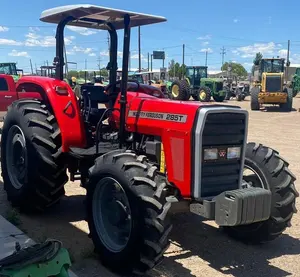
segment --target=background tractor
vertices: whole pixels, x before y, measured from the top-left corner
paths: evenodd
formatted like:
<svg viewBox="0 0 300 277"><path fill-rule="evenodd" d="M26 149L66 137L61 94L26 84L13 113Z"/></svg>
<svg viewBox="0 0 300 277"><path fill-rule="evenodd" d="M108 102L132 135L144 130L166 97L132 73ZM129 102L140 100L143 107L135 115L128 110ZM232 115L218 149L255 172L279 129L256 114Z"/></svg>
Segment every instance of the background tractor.
<svg viewBox="0 0 300 277"><path fill-rule="evenodd" d="M54 205L65 194L64 185L69 181L79 180L86 191L86 217L93 243L102 263L116 272L143 274L160 263L169 244L169 235L172 229L170 213L172 207L199 205L199 215L214 221L233 237L249 242L261 242L275 239L288 227L295 212L295 200L298 195L294 185L295 178L288 168L288 163L274 150L257 143L247 143L248 121L248 112L234 106L173 101L145 94L138 83L127 82L131 27L167 21L162 17L95 6L86 4L65 6L43 11L41 21L58 24L56 34L56 78L25 76L17 82L16 93L36 93L37 97L15 100L9 108L2 128L1 149L1 165L4 187L10 202L24 212L35 210L40 212ZM63 80L64 58L64 29L67 24L72 26L108 30L110 37L109 86L100 86L91 84L81 85L79 101L70 86ZM120 28L124 30L122 73L122 80L117 81L118 39L117 32ZM245 174L245 169L253 173Z"/></svg>
<svg viewBox="0 0 300 277"><path fill-rule="evenodd" d="M229 100L232 98L230 97L235 97L237 101L241 101L245 99L250 93L249 85L241 82L238 82L237 76L235 75L233 75L229 77L224 81L224 85L223 89L225 92L225 100Z"/></svg>
<svg viewBox="0 0 300 277"><path fill-rule="evenodd" d="M208 78L207 73L207 66L186 66L185 80L177 80L173 82L170 90L172 99L177 100L189 100L191 95L195 101L208 102L211 100L211 96L217 102L222 102L225 98L225 92L223 89L223 82L221 79L213 78Z"/></svg>
<svg viewBox="0 0 300 277"><path fill-rule="evenodd" d="M300 68L297 68L292 80L292 84L293 96L294 97L299 93L300 89Z"/></svg>
<svg viewBox="0 0 300 277"><path fill-rule="evenodd" d="M251 110L259 110L262 104L266 104L279 105L282 110L287 111L291 111L293 103L293 90L289 88L284 85L284 69L285 59L276 58L272 58L268 59L262 59L259 64L260 65L255 66L254 75L254 85L251 90Z"/></svg>

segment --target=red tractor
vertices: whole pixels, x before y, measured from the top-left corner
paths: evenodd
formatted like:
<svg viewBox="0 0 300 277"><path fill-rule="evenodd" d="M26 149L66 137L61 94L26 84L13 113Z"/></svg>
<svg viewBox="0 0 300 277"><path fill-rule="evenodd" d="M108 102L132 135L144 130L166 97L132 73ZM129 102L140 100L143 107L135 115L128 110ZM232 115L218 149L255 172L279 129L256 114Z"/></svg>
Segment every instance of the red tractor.
<svg viewBox="0 0 300 277"><path fill-rule="evenodd" d="M158 264L169 244L169 236L172 226L169 218L170 208L182 204L198 204L201 217L213 220L231 235L246 242L259 242L274 240L288 227L295 212L295 200L298 195L294 185L295 177L288 168L288 163L275 150L257 143L247 143L248 113L239 107L168 100L141 93L137 86L128 86L128 59L131 27L163 22L166 18L90 5L71 5L48 10L42 13L41 20L45 22L58 23L56 38L57 43L55 60L57 78L33 77L22 77L17 84L17 91L40 93L39 99L17 99L8 109L2 132L1 163L4 185L9 201L23 211L44 210L57 203L64 194L64 186L69 179L67 169L71 181L78 180L87 191L86 202L87 219L91 237L102 262L112 270L127 273L144 273ZM64 27L68 24L74 26L108 30L111 39L110 60L108 65L110 80L109 86L82 85L80 99L76 98L70 86L63 81L64 51ZM116 81L117 63L117 29L124 29L122 81ZM245 174L244 169L251 171L250 175Z"/></svg>

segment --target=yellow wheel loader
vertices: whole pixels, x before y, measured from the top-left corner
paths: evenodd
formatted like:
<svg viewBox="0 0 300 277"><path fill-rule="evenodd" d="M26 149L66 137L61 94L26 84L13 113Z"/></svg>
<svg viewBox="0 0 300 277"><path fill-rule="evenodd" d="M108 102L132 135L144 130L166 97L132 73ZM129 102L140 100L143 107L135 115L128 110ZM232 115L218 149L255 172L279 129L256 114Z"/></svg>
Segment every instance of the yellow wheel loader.
<svg viewBox="0 0 300 277"><path fill-rule="evenodd" d="M287 87L284 83L284 69L285 59L277 58L272 58L268 59L262 59L259 64L255 66L254 75L254 84L251 90L251 110L259 110L261 106L266 104L277 105L284 111L291 111L293 102L293 93L292 89Z"/></svg>

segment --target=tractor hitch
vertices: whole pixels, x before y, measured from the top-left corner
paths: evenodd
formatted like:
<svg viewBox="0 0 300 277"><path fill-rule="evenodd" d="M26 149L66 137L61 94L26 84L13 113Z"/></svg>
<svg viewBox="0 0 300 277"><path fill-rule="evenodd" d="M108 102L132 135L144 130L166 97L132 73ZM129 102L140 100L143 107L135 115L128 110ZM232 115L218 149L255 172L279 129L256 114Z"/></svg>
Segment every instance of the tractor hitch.
<svg viewBox="0 0 300 277"><path fill-rule="evenodd" d="M232 226L245 225L266 220L270 217L271 211L271 192L265 189L252 187L252 188L241 189L223 192L211 200L204 200L202 204L196 203L190 204L191 211L198 214L206 219L213 220L220 226ZM194 205L195 209L192 209Z"/></svg>

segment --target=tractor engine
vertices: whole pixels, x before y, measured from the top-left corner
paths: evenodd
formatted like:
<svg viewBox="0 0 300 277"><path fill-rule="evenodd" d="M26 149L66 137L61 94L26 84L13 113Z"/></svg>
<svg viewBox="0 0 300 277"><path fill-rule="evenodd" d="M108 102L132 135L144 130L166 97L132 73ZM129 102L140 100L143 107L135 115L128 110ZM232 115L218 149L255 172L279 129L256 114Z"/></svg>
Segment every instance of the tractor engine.
<svg viewBox="0 0 300 277"><path fill-rule="evenodd" d="M200 105L191 101L183 104L176 101L165 101L149 96L135 96L134 93L128 92L128 98L129 108L127 120L127 131L142 134L147 137L144 148L147 156L151 155L156 157L155 161L162 172L167 174L169 182L174 184L179 190L182 197L198 200L212 198L225 191L239 189L241 185L247 132L248 112L237 107L214 105ZM114 120L118 122L118 113L117 110L114 114Z"/></svg>

